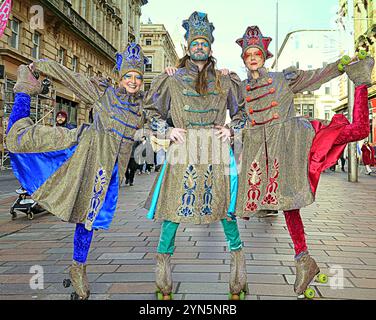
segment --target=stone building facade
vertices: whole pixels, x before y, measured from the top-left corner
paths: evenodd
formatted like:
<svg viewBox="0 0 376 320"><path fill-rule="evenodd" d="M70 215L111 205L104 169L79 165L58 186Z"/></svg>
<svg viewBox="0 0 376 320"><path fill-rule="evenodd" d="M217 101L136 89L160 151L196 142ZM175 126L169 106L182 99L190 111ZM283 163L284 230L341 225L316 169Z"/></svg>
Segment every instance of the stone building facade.
<svg viewBox="0 0 376 320"><path fill-rule="evenodd" d="M60 62L70 69L88 76L104 76L112 78L116 52L123 50L129 41L139 40L141 7L146 4L148 0L14 0L10 17L5 33L0 39L0 87L1 91L0 102L0 142L3 156L2 167L5 160L4 151L4 132L12 106L14 97L12 91L16 79L17 69L20 64L28 64L37 59L46 58ZM46 124L53 124L56 111L62 109L68 112L69 122L74 125L79 125L89 120L90 106L83 105L70 91L57 81L53 81L53 85L50 97L39 97L33 100L31 112L36 121L41 121Z"/></svg>
<svg viewBox="0 0 376 320"><path fill-rule="evenodd" d="M178 62L179 58L174 44L169 33L163 24L155 24L150 23L146 24L141 24L140 35L140 44L143 48L145 56L147 56L150 64L146 65L144 79L144 89L148 90L153 79L156 76L164 71L166 67L175 66Z"/></svg>

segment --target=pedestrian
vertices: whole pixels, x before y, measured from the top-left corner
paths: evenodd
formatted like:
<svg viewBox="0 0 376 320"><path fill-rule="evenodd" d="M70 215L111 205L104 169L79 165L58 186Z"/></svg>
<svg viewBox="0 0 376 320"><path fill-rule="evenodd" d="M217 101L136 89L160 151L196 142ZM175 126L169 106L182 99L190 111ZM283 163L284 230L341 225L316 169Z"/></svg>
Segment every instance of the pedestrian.
<svg viewBox="0 0 376 320"><path fill-rule="evenodd" d="M125 173L125 185L135 186L134 185L134 180L135 174L138 168L138 165L135 160L135 151L137 147L140 143L139 141L135 141L133 144L129 162Z"/></svg>
<svg viewBox="0 0 376 320"><path fill-rule="evenodd" d="M336 164L347 143L361 139L369 134L369 127L367 97L367 87L370 83L370 77L374 62L372 57L349 65L344 68L355 85L354 121L351 125L343 115L335 115L330 123L326 125L318 121L310 121L304 117L295 117L294 94L306 91L313 91L319 89L321 85L342 74L339 66L340 60L330 64L321 69L306 71L299 70L294 66L280 72L269 72L264 66L267 59L273 56L268 48L272 39L263 35L257 26L249 26L241 39L236 41L242 48L242 59L248 71L248 77L243 83L243 92L246 102L246 126L242 131L243 143L242 163L239 178L239 187L236 215L247 218L254 215L260 210L280 210L284 212L287 227L294 245L295 255L296 276L294 290L298 297L302 297L308 285L319 272L316 262L308 253L300 209L314 202L317 185L322 171Z"/></svg>
<svg viewBox="0 0 376 320"><path fill-rule="evenodd" d="M368 141L365 141L361 149L362 153L362 159L364 166L365 164L366 171L366 175L371 175L372 171L373 173L371 166L375 166L376 164L375 156L375 152L373 148L369 143Z"/></svg>
<svg viewBox="0 0 376 320"><path fill-rule="evenodd" d="M70 298L77 300L89 299L90 288L86 272L86 263L94 231L100 229L108 230L116 209L120 179L124 175L130 156L135 133L144 124L144 115L142 107L143 96L142 87L145 59L141 48L138 44L132 43L126 47L125 52L116 54L116 72L119 77L119 88L112 87L108 82L98 78L90 78L72 71L57 62L48 60L39 60L28 66L19 66L17 83L14 88L15 100L7 131L7 146L11 154L12 167L17 178L32 197L44 208L61 219L76 225L73 241L73 261L68 272L75 291ZM30 117L30 106L31 96L39 93L42 87L35 72L40 72L51 78L59 80L79 97L85 104L93 106L94 113L92 125L84 124L77 129L69 130L62 126L53 127L34 124Z"/></svg>
<svg viewBox="0 0 376 320"><path fill-rule="evenodd" d="M62 110L61 110L57 112L55 119L55 125L59 127L64 127L70 129L74 129L75 127L75 126L69 123L68 120L68 115L66 111Z"/></svg>
<svg viewBox="0 0 376 320"><path fill-rule="evenodd" d="M345 168L346 160L345 154L346 148L342 153L340 157L341 165L341 170L342 172L346 172Z"/></svg>
<svg viewBox="0 0 376 320"><path fill-rule="evenodd" d="M139 172L138 174L140 175L144 173L150 174L154 161L154 152L151 145L146 136L141 137L141 143L136 147L135 152L135 162L137 163Z"/></svg>
<svg viewBox="0 0 376 320"><path fill-rule="evenodd" d="M187 46L186 55L180 60L176 74L171 77L165 74L156 77L145 99L145 110L154 114L150 126L156 134L169 138L172 144L168 150L167 159L157 179L147 206L149 209L148 218L162 220L161 232L156 259L156 283L159 299L171 299L173 285L171 272L170 259L174 252L175 236L180 223L208 224L221 221L228 242L231 259L229 286L231 300L244 297L247 291L245 259L236 219L233 216L236 179L236 161L225 161L224 157L229 160L232 151L230 145L231 130L225 126L227 111L229 109L233 127L242 119L242 108L243 102L239 90L240 79L234 74L223 76L216 68L216 61L212 55L213 32L214 26L209 22L206 13L194 12L183 24ZM170 113L173 127L166 122Z"/></svg>

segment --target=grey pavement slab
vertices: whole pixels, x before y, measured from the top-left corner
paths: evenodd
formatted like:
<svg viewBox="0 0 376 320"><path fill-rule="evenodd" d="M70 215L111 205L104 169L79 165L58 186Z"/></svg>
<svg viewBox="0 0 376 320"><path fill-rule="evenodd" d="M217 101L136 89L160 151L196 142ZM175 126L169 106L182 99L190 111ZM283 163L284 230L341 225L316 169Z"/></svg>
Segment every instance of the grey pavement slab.
<svg viewBox="0 0 376 320"><path fill-rule="evenodd" d="M376 177L359 177L359 184L347 183L347 174L337 173L322 174L315 203L301 210L309 251L319 264L321 271L329 275L331 282L341 271L343 287L337 288L330 283L313 285L319 299L376 299ZM120 189L119 206L110 230L96 232L88 260L88 274L91 284L92 300L154 300L155 258L160 232L161 222L148 221L145 217L147 211L141 208L156 175L137 177L136 188L124 187ZM72 259L72 243L75 226L61 221L50 214L37 216L31 222L22 215L15 221L9 220L9 207L13 198L9 196L14 190L0 196L0 256L0 299L54 300L69 299L71 288L63 288L61 281L68 276L68 269ZM176 249L172 259L175 299L179 300L204 299L227 300L230 265L230 256L220 222L210 225L195 225L183 224L179 227L175 243ZM252 218L248 221L238 220L245 252L250 293L246 300L296 300L293 285L295 280L294 249L286 227L284 215L273 218ZM45 285L44 290L31 290L28 281L31 276L29 268L36 265L43 266Z"/></svg>

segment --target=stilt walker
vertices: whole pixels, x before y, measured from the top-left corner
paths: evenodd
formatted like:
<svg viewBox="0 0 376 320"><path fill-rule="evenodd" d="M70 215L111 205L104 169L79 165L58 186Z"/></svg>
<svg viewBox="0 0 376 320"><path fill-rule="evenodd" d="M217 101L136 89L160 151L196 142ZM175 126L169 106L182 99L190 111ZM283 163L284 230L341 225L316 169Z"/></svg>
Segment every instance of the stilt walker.
<svg viewBox="0 0 376 320"><path fill-rule="evenodd" d="M236 213L238 217L248 218L260 210L280 210L284 212L287 227L293 242L295 251L296 278L294 289L298 296L313 298L314 292L308 287L320 271L315 261L308 253L300 209L313 203L321 172L330 167L337 162L347 143L365 138L369 133L367 90L374 61L360 53L360 61L352 62L348 56L321 69L309 71L303 71L293 67L287 69L282 72L267 72L264 66L265 61L273 55L267 50L272 38L264 37L257 26L248 27L243 37L236 41L242 48L242 58L248 70L248 78L243 83L243 92L246 102L246 129L242 130L243 148ZM351 125L343 115L335 115L330 123L326 125L318 121L296 116L293 102L294 94L306 91L315 91L323 84L341 75L344 70L355 84L354 120ZM326 276L321 274L318 281L327 281Z"/></svg>
<svg viewBox="0 0 376 320"><path fill-rule="evenodd" d="M168 149L166 161L152 191L148 204L149 211L148 218L162 220L162 225L156 260L156 282L158 299L172 299L173 286L170 261L174 251L175 236L180 223L206 224L221 221L231 254L230 299L244 299L247 289L245 261L237 223L233 216L235 207L237 178L236 173L236 166L229 141L232 130L225 127L226 112L229 108L233 127L242 119L244 113L240 111L243 106L240 89L240 79L234 74L223 76L215 68L215 61L211 53L211 46L214 40L213 35L214 25L208 21L206 13L194 12L188 20L183 21L183 26L186 30L187 54L180 62L176 73L172 78L165 74L158 76L152 84L145 101L145 110L150 114L151 128L163 138L164 136L174 142ZM166 120L171 116L173 127L169 126Z"/></svg>
<svg viewBox="0 0 376 320"><path fill-rule="evenodd" d="M11 154L11 160L14 173L23 186L41 206L64 221L76 224L73 245L73 262L69 270L70 280L63 281L65 286L73 285L75 292L71 294L71 299L78 300L89 299L90 289L86 273L86 263L94 230L109 228L116 209L120 179L124 175L130 156L136 130L144 124L144 114L142 108L143 93L140 89L142 84L145 60L140 46L132 42L127 48L125 52L117 54L116 72L119 76L120 88L115 89L106 82L95 78L89 79L82 75L71 71L57 62L44 60L34 62L32 66L20 65L18 72L18 78L14 90L15 94L15 102L10 118L7 137L7 146ZM58 80L71 90L85 103L92 106L94 111L94 122L90 125L84 124L77 129L69 130L63 127L52 127L34 124L30 117L30 97L41 92L41 83L36 77L39 72Z"/></svg>

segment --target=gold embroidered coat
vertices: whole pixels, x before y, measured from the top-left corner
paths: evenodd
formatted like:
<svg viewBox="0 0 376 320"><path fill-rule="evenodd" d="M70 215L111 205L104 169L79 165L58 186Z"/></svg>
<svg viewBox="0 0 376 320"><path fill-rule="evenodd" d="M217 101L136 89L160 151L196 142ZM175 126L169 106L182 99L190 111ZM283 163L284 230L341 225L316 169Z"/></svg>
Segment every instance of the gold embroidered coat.
<svg viewBox="0 0 376 320"><path fill-rule="evenodd" d="M61 81L87 104L93 106L94 121L91 125L83 124L79 128L71 130L60 127L51 127L34 124L30 118L21 119L14 124L7 137L7 147L13 153L43 153L77 147L72 156L59 167L32 196L41 206L63 220L75 223L85 223L87 229L91 230L94 221L100 210L106 196L107 190L116 162L118 163L119 177L123 177L128 163L136 130L144 124L144 115L142 111L142 92L136 96L129 95L123 90L117 90L96 79L89 79L68 69L53 61L42 61L36 63L36 70Z"/></svg>
<svg viewBox="0 0 376 320"><path fill-rule="evenodd" d="M240 80L237 75L220 76L222 92L215 90L215 75L210 74L208 78L208 94L200 95L195 89L195 83L198 73L198 67L189 61L188 67L179 69L173 77L163 74L157 77L153 83L145 99L144 108L151 118L150 128L160 134L169 136L171 128L166 121L170 117L175 128L187 129L184 144L172 144L169 148L167 154L167 165L158 199L155 214L155 219L168 220L178 223L183 222L189 222L197 224L206 224L226 218L230 200L230 181L229 172L230 144L222 142L215 134L217 130L213 128L217 125L225 126L227 110L229 110L233 126L242 120L242 111L243 103L240 88ZM154 193L154 186L145 207L149 208L151 198Z"/></svg>
<svg viewBox="0 0 376 320"><path fill-rule="evenodd" d="M294 94L306 91L313 91L319 89L321 85L340 75L337 66L339 62L335 62L321 69L309 71L302 71L292 67L278 73L268 73L263 67L259 78L242 81L243 92L245 99L245 129L241 131L243 143L242 154L239 175L239 183L236 215L242 217L249 217L259 210L287 210L298 209L313 203L314 197L308 179L308 165L309 153L315 133L310 121L303 117L296 117L294 105Z"/></svg>

